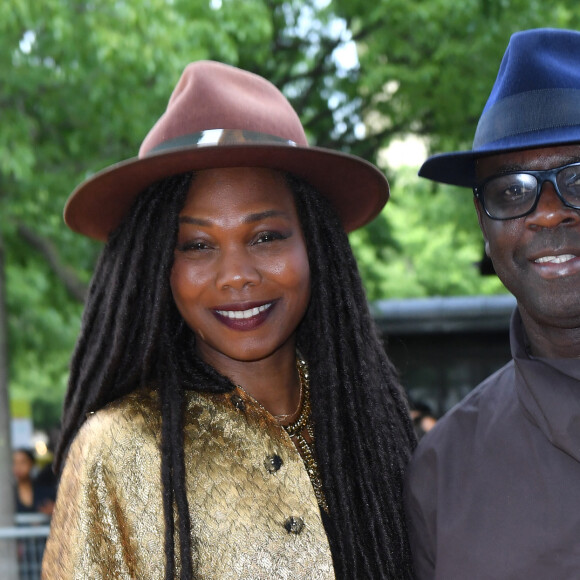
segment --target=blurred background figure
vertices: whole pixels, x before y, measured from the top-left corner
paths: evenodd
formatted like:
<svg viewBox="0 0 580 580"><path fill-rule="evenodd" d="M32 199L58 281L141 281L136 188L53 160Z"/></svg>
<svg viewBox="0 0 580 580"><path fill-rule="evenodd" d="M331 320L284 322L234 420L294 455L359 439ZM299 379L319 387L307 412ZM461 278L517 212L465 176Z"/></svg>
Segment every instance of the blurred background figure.
<svg viewBox="0 0 580 580"><path fill-rule="evenodd" d="M424 434L428 432L436 423L437 419L433 413L432 408L426 403L422 401L411 401L410 406L411 405L410 414L418 441L422 438Z"/></svg>
<svg viewBox="0 0 580 580"><path fill-rule="evenodd" d="M20 447L13 452L13 468L16 515L16 523L20 526L32 526L46 524L53 511L56 494L56 485L49 482L41 482L36 479L36 461L32 450ZM40 568L45 547L46 537L30 534L29 537L22 538L17 541L17 548L20 580L38 580L40 576Z"/></svg>
<svg viewBox="0 0 580 580"><path fill-rule="evenodd" d="M54 453L60 432L60 427L56 426L47 431L48 439L46 442L46 447L45 460L41 464L37 462L37 470L34 480L37 485L38 486L46 489L51 495L52 500L54 500L56 496L56 491L58 483L58 479L54 470Z"/></svg>
<svg viewBox="0 0 580 580"><path fill-rule="evenodd" d="M36 512L51 516L54 505L55 493L54 485L40 483L35 480L35 460L33 452L27 449L16 449L13 454L13 473L15 481L16 507L17 513L32 513Z"/></svg>

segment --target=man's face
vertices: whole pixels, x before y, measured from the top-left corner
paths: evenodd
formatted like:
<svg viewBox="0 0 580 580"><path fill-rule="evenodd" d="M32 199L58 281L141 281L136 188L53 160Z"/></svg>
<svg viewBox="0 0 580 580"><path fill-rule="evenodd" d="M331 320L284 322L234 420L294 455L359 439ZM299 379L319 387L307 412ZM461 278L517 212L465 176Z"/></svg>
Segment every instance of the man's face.
<svg viewBox="0 0 580 580"><path fill-rule="evenodd" d="M565 206L558 197L551 183L545 182L536 209L530 214L523 217L504 221L493 220L486 215L476 200L476 207L480 224L485 240L486 253L491 259L498 276L504 284L517 298L524 320L530 317L539 328L550 327L564 329L580 328L580 211ZM540 170L553 168L580 161L580 145L543 148L511 152L483 158L477 162L477 175L479 180L506 172L521 170Z"/></svg>

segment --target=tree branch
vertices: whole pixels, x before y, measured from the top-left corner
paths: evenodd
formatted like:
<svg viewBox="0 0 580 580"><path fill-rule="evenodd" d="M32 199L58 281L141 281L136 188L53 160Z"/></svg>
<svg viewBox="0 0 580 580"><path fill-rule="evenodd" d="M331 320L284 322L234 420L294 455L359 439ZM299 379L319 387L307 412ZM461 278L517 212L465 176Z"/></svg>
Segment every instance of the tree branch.
<svg viewBox="0 0 580 580"><path fill-rule="evenodd" d="M69 295L78 302L84 303L88 290L88 286L83 282L79 278L73 269L62 263L57 250L53 244L47 239L32 231L29 227L22 223L18 223L17 230L20 237L41 254L45 259L54 273L64 285Z"/></svg>

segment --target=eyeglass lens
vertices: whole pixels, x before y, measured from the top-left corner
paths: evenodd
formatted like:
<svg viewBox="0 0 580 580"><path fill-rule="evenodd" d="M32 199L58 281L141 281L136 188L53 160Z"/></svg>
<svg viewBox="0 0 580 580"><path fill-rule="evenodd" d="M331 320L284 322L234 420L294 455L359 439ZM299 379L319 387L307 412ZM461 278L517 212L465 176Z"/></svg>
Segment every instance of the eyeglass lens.
<svg viewBox="0 0 580 580"><path fill-rule="evenodd" d="M529 173L514 173L497 176L489 180L483 187L483 194L485 207L490 216L501 219L507 219L524 215L532 209L540 192L539 191L538 182L543 183L554 171L536 172L536 175ZM556 178L557 188L562 198L573 207L580 209L580 164L574 164L562 168L556 171Z"/></svg>

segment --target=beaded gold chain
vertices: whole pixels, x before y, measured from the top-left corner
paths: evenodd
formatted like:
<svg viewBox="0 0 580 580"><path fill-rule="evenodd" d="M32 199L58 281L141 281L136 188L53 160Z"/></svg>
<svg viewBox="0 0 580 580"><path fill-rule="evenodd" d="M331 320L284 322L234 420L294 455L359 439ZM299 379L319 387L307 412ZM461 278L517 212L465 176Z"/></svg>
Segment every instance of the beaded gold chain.
<svg viewBox="0 0 580 580"><path fill-rule="evenodd" d="M319 470L315 455L315 442L313 425L311 419L310 386L308 368L307 363L301 357L297 357L297 368L299 375L302 404L299 417L293 423L282 426L294 443L299 451L312 484L316 499L320 507L326 512L328 512L328 506L324 494ZM308 434L310 439L310 443L305 439L304 434L305 429Z"/></svg>

